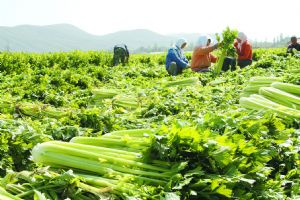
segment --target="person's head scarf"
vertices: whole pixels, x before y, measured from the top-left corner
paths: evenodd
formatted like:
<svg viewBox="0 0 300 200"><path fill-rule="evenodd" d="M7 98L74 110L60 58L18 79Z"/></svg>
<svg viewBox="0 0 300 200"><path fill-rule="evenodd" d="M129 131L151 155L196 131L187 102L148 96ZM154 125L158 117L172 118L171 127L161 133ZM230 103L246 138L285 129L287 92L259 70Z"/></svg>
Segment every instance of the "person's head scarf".
<svg viewBox="0 0 300 200"><path fill-rule="evenodd" d="M197 44L196 42L196 47L203 47L207 46L208 39L209 40L212 42L211 38L207 35L201 35L198 39Z"/></svg>
<svg viewBox="0 0 300 200"><path fill-rule="evenodd" d="M245 33L241 32L239 32L237 38L241 40L242 41L238 43L238 49L241 50L242 44L247 41L247 37Z"/></svg>
<svg viewBox="0 0 300 200"><path fill-rule="evenodd" d="M175 49L176 47L179 51L181 57L185 56L184 55L183 49L181 48L183 44L187 44L187 43L186 39L182 38L181 38L177 40L175 44Z"/></svg>
<svg viewBox="0 0 300 200"><path fill-rule="evenodd" d="M175 44L176 47L180 49L181 49L181 48L183 44L187 44L187 41L183 38L181 38L177 40Z"/></svg>
<svg viewBox="0 0 300 200"><path fill-rule="evenodd" d="M241 41L241 43L245 43L243 42L247 41L247 37L245 33L241 32L239 32L238 35L237 39L238 37Z"/></svg>

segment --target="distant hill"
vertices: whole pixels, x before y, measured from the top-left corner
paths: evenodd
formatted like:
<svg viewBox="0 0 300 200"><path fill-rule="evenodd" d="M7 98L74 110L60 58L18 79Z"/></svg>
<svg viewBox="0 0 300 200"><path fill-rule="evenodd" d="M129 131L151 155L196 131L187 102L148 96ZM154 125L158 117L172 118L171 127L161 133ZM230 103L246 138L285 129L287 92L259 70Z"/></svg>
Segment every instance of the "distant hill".
<svg viewBox="0 0 300 200"><path fill-rule="evenodd" d="M4 50L14 51L37 52L71 51L72 50L111 50L115 44L124 43L128 46L130 51L138 51L142 49L157 47L163 48L167 48L176 41L177 37L184 37L189 40L193 40L196 38L196 34L162 35L149 30L143 29L130 30L126 31L121 31L105 35L99 36L88 33L72 25L66 24L59 24L55 25L39 26L28 25L24 25L12 27L8 27L0 26L0 51L6 51ZM191 41L193 44L195 41Z"/></svg>

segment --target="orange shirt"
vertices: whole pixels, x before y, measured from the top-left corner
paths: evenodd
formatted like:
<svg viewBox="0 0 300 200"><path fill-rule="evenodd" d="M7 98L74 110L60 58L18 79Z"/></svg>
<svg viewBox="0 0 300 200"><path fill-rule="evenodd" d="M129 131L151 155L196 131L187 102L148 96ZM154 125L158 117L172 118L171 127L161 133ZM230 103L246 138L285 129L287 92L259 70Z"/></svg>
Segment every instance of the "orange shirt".
<svg viewBox="0 0 300 200"><path fill-rule="evenodd" d="M211 66L211 63L215 63L217 61L217 57L211 54L210 52L211 52L215 49L211 46L207 47L196 47L193 52L191 62L191 69L194 71L199 71L199 70L207 68Z"/></svg>
<svg viewBox="0 0 300 200"><path fill-rule="evenodd" d="M241 49L241 50L237 48L237 45L239 44L235 43L234 44L234 45L236 48L238 56L238 60L252 60L252 48L251 44L247 41L246 41L242 44Z"/></svg>

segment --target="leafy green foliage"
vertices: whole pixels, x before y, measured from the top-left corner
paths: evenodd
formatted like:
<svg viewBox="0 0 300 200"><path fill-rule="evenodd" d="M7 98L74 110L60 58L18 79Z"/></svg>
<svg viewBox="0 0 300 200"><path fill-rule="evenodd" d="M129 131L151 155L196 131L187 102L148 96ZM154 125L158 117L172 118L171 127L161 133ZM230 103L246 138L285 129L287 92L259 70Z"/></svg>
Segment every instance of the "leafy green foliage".
<svg viewBox="0 0 300 200"><path fill-rule="evenodd" d="M159 130L152 142L151 149L145 152L146 160L155 160L155 166L169 165L180 171L179 175L173 176L163 188L139 184L141 193L149 194L156 199L299 199L299 133L299 121L286 121L269 112L243 110L239 105L240 96L250 78L255 76L282 77L284 82L300 85L299 70L300 61L297 56L285 56L285 49L258 49L254 51L254 63L247 68L221 73L218 78L215 73L195 73L187 69L180 76L169 77L164 66L165 54L151 55L132 55L127 66L111 66L112 54L103 52L79 52L40 54L14 53L0 53L0 60L0 92L1 96L0 107L0 174L7 179L12 171L30 170L29 175L35 178L36 182L18 177L8 184L19 183L31 191L27 199L57 196L61 199L68 197L74 199L131 198L123 194L111 195L109 188L97 190L71 174L61 171L45 170L33 164L30 158L30 152L35 144L51 140L69 141L76 136L99 136L117 130L154 128ZM117 92L108 98L96 94L94 90L101 91L108 90ZM178 84L192 79L191 84ZM50 181L59 180L64 186ZM165 87L168 82L175 85L171 87ZM49 185L55 189L40 188ZM132 97L129 99L123 99L119 97ZM126 136L120 140L126 142ZM8 190L11 194L16 194L12 190ZM21 189L14 187L14 191Z"/></svg>
<svg viewBox="0 0 300 200"><path fill-rule="evenodd" d="M219 48L220 48L222 54L225 54L226 56L230 56L234 57L235 55L235 51L233 45L234 40L237 38L238 32L237 30L232 30L228 27L226 27L226 28L222 33L222 41L221 41L221 37L217 34L216 33L216 38L218 42L221 42Z"/></svg>
<svg viewBox="0 0 300 200"><path fill-rule="evenodd" d="M228 27L225 27L227 28L222 32L222 43L221 41L221 37L217 34L216 33L216 38L219 43L219 48L221 52L221 54L218 59L217 63L214 70L217 73L215 74L219 74L221 70L223 65L224 59L227 56L234 57L236 56L236 52L234 47L233 44L234 40L237 38L238 32L237 30L232 30Z"/></svg>

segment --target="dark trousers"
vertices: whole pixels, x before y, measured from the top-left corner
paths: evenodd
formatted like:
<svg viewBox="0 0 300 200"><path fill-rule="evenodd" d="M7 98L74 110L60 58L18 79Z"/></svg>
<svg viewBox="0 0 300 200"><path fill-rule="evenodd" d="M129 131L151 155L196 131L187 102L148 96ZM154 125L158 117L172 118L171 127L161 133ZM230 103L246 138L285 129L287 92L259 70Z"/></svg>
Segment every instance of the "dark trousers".
<svg viewBox="0 0 300 200"><path fill-rule="evenodd" d="M231 70L232 71L236 69L236 65L240 66L240 68L243 68L247 66L252 64L252 60L241 60L237 62L235 58L226 57L224 60L223 67L222 65L222 70L225 71Z"/></svg>
<svg viewBox="0 0 300 200"><path fill-rule="evenodd" d="M167 70L169 74L175 76L182 73L182 69L175 63L177 62L170 62L172 63L168 66L170 67L167 67Z"/></svg>
<svg viewBox="0 0 300 200"><path fill-rule="evenodd" d="M205 67L207 68L204 68L194 71L200 73L210 72L211 71L209 67Z"/></svg>
<svg viewBox="0 0 300 200"><path fill-rule="evenodd" d="M242 69L243 68L247 66L252 64L252 60L241 60L239 61L238 62L238 67L239 65Z"/></svg>
<svg viewBox="0 0 300 200"><path fill-rule="evenodd" d="M222 71L226 71L230 70L232 71L236 69L236 60L235 58L225 57L222 68Z"/></svg>

